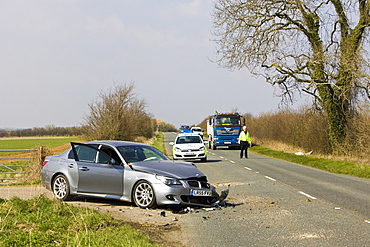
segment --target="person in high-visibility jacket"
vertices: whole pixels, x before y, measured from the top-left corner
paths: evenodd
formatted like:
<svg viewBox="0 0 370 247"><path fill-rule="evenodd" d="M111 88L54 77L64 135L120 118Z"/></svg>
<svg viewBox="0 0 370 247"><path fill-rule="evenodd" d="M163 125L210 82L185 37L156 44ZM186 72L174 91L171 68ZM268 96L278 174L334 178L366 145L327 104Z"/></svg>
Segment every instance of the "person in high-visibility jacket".
<svg viewBox="0 0 370 247"><path fill-rule="evenodd" d="M247 150L248 148L251 144L251 140L249 132L247 131L247 127L245 126L243 126L243 128L241 132L240 133L238 142L240 145L240 150L241 148L240 154L240 158L243 158L243 154L245 153L245 158L248 158L248 154Z"/></svg>

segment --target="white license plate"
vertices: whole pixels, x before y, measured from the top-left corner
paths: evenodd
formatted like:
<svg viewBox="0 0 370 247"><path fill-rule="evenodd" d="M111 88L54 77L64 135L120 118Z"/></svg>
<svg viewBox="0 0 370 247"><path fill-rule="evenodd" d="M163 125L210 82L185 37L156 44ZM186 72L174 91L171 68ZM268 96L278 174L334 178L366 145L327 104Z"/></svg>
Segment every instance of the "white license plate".
<svg viewBox="0 0 370 247"><path fill-rule="evenodd" d="M231 142L224 142L224 144L231 144Z"/></svg>
<svg viewBox="0 0 370 247"><path fill-rule="evenodd" d="M212 191L208 190L191 190L190 193L191 196L212 196Z"/></svg>

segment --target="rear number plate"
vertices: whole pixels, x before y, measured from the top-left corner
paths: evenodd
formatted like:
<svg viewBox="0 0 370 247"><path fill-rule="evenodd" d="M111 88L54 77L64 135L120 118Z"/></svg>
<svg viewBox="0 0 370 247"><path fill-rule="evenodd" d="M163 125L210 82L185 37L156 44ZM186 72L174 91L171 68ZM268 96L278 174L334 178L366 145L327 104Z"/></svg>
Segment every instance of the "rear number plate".
<svg viewBox="0 0 370 247"><path fill-rule="evenodd" d="M208 190L191 190L190 193L191 196L212 196L212 191Z"/></svg>

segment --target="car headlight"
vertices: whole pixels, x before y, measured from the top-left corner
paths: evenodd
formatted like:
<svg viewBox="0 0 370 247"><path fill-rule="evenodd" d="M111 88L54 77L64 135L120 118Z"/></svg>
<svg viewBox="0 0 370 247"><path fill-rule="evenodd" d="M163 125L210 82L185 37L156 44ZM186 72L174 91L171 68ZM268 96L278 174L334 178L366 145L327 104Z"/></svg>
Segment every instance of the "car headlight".
<svg viewBox="0 0 370 247"><path fill-rule="evenodd" d="M181 184L180 180L173 178L166 177L158 175L156 175L156 178L165 184L169 186L174 185L182 185L182 182Z"/></svg>
<svg viewBox="0 0 370 247"><path fill-rule="evenodd" d="M204 151L205 147L203 147L205 146L201 147L200 146L199 151Z"/></svg>
<svg viewBox="0 0 370 247"><path fill-rule="evenodd" d="M181 149L177 147L175 147L174 150L176 152L181 152Z"/></svg>

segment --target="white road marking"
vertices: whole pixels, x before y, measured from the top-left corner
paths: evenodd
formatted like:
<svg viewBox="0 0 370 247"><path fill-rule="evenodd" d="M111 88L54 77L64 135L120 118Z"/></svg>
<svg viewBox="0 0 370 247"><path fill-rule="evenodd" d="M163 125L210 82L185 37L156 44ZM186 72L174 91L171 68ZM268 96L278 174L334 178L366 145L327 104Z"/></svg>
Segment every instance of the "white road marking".
<svg viewBox="0 0 370 247"><path fill-rule="evenodd" d="M231 163L236 163L234 161L230 160Z"/></svg>
<svg viewBox="0 0 370 247"><path fill-rule="evenodd" d="M266 176L264 177L270 180L275 181L277 180L275 179L274 179L268 176Z"/></svg>
<svg viewBox="0 0 370 247"><path fill-rule="evenodd" d="M248 167L243 167L246 169L251 171L252 169Z"/></svg>
<svg viewBox="0 0 370 247"><path fill-rule="evenodd" d="M225 157L222 156L218 156L222 159Z"/></svg>
<svg viewBox="0 0 370 247"><path fill-rule="evenodd" d="M364 220L365 222L370 224L370 220Z"/></svg>
<svg viewBox="0 0 370 247"><path fill-rule="evenodd" d="M299 193L305 196L310 198L311 199L318 199L314 197L301 191L299 191Z"/></svg>

